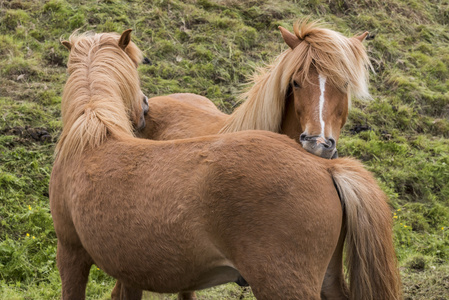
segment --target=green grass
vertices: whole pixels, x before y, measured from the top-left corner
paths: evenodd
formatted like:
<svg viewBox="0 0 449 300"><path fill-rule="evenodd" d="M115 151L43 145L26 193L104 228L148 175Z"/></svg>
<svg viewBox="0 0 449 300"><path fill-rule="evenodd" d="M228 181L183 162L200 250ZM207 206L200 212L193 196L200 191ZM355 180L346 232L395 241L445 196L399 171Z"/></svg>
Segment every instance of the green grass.
<svg viewBox="0 0 449 300"><path fill-rule="evenodd" d="M60 97L66 77L65 65L68 53L58 40L67 38L74 29L117 32L133 27L133 39L153 64L139 67L144 92L150 96L179 92L190 92L206 96L215 102L223 111L230 112L238 102L238 94L245 86L246 79L257 67L269 62L286 48L277 29L280 24L290 30L294 21L307 15L328 22L329 27L349 36L368 30L376 38L365 42L375 70L370 79L373 100L364 102L355 100L339 144L339 155L357 157L373 172L391 201L396 250L400 261L406 299L447 299L449 294L448 278L449 240L449 33L449 4L447 0L327 1L279 0L246 1L228 0L163 0L149 1L137 0L79 1L53 0L49 1L13 0L0 2L0 299L60 299L60 279L55 263L56 240L48 205L48 186L54 146L61 129L60 112ZM93 266L88 288L88 299L107 299L115 281ZM240 298L243 289L231 284L199 292L201 299ZM360 124L372 129L354 135L351 130ZM147 293L144 299L162 299L166 297ZM243 298L251 299L251 293L244 291Z"/></svg>

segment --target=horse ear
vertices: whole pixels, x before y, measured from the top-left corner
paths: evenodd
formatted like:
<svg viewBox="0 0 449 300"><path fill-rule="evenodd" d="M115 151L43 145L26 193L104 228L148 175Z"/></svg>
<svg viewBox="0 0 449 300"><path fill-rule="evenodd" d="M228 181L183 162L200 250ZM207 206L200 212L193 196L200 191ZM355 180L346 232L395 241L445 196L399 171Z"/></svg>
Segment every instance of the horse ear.
<svg viewBox="0 0 449 300"><path fill-rule="evenodd" d="M361 42L363 42L369 33L367 30L366 32L365 32L362 34L358 36L355 36L355 38L359 40Z"/></svg>
<svg viewBox="0 0 449 300"><path fill-rule="evenodd" d="M298 37L290 32L286 29L281 26L278 27L281 32L283 38L286 44L292 49L294 49L298 44L299 46L300 41Z"/></svg>
<svg viewBox="0 0 449 300"><path fill-rule="evenodd" d="M130 43L131 39L131 35L132 29L128 29L124 31L121 36L118 43L119 47L123 50L125 50L129 43Z"/></svg>
<svg viewBox="0 0 449 300"><path fill-rule="evenodd" d="M70 42L63 40L65 41L61 41L61 44L64 46L70 51L72 46Z"/></svg>

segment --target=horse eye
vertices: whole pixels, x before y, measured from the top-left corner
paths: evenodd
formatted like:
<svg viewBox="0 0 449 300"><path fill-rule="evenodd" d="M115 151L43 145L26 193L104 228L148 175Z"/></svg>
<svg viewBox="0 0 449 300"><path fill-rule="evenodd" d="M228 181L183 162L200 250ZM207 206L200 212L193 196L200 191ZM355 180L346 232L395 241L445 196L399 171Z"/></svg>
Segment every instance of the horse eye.
<svg viewBox="0 0 449 300"><path fill-rule="evenodd" d="M300 88L301 87L295 79L293 82L294 89L295 88Z"/></svg>

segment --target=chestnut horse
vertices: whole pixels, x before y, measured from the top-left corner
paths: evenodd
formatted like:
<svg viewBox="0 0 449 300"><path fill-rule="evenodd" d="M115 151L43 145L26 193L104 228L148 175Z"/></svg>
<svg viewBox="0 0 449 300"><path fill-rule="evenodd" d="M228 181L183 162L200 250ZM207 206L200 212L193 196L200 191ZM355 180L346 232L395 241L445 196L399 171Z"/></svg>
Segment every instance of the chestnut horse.
<svg viewBox="0 0 449 300"><path fill-rule="evenodd" d="M230 115L224 114L207 98L192 94L175 94L163 97L154 97L149 100L151 109L146 117L148 125L142 133L138 133L139 137L161 140L177 139L252 129L266 130L285 134L299 143L308 151L324 158L337 158L336 145L341 129L346 122L351 95L361 98L369 98L368 84L368 70L371 65L365 49L362 43L368 32L352 38L347 38L335 31L321 27L315 22L304 21L294 25L294 34L280 26L282 36L289 48L280 55L270 67L259 70L254 76L252 88L242 96L247 100Z"/></svg>
<svg viewBox="0 0 449 300"><path fill-rule="evenodd" d="M120 298L125 299L141 299L142 290L167 293L197 290L245 278L258 299L349 299L400 299L400 284L391 234L392 218L385 196L371 175L357 162L350 159L325 160L308 153L288 137L267 131L249 131L172 141L153 141L133 137L133 129L144 126L143 117L148 108L146 99L141 92L136 66L141 59L141 52L130 39L130 29L119 35L110 33L72 36L64 44L70 51L68 66L69 77L65 86L62 101L63 130L56 148L56 155L50 182L50 207L58 240L57 263L61 278L63 299L85 299L85 290L91 265L95 264L121 282ZM350 286L346 289L342 265L343 239L346 244Z"/></svg>

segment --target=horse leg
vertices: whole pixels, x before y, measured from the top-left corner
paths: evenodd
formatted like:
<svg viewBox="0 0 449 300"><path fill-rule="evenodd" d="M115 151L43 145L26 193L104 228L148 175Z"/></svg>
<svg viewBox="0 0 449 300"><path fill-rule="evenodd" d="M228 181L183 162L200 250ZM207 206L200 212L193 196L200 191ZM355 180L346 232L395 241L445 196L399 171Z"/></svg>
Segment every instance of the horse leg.
<svg viewBox="0 0 449 300"><path fill-rule="evenodd" d="M326 269L332 253L330 250L327 258L320 255L315 259L314 253L297 253L296 244L291 245L295 247L279 247L278 244L273 244L267 242L268 245L251 249L251 255L243 255L237 258L235 265L249 285L250 285L254 295L259 300L284 299L297 299L320 300L320 292Z"/></svg>
<svg viewBox="0 0 449 300"><path fill-rule="evenodd" d="M139 289L137 289L121 284L121 300L141 300L142 298L143 291Z"/></svg>
<svg viewBox="0 0 449 300"><path fill-rule="evenodd" d="M264 274L265 279L257 278L252 278L249 275L248 282L249 282L253 293L257 300L285 299L296 299L321 300L320 295L320 282L318 281L306 283L301 281L301 277L313 277L312 274L302 276L298 274L287 274L284 272L269 272Z"/></svg>
<svg viewBox="0 0 449 300"><path fill-rule="evenodd" d="M111 294L111 300L120 300L122 285L122 283L118 280L117 280L115 285Z"/></svg>
<svg viewBox="0 0 449 300"><path fill-rule="evenodd" d="M338 209L330 205L328 211L332 213L335 211L334 215L329 214L323 209L323 215L327 221L324 226L309 227L309 231L298 234L293 228L301 228L301 224L295 225L296 214L283 214L284 222L278 224L279 231L270 231L264 228L264 238L263 243L253 239L252 243L243 241L243 246L237 249L232 258L232 262L241 275L251 287L255 297L259 300L268 299L298 299L321 300L321 291L327 270L339 242L341 229L341 214ZM290 220L289 215L295 215ZM338 264L338 259L334 263Z"/></svg>
<svg viewBox="0 0 449 300"><path fill-rule="evenodd" d="M349 294L344 277L343 270L343 250L345 235L344 236L343 224L342 229L338 243L327 269L321 291L321 300L345 300L349 299Z"/></svg>
<svg viewBox="0 0 449 300"><path fill-rule="evenodd" d="M136 289L126 286L119 280L117 280L113 290L111 294L111 300L141 300L143 292L142 290Z"/></svg>
<svg viewBox="0 0 449 300"><path fill-rule="evenodd" d="M60 274L62 285L62 300L85 300L85 292L90 269L93 263L92 259L82 246L69 246L63 245L58 241L57 252L57 264Z"/></svg>
<svg viewBox="0 0 449 300"><path fill-rule="evenodd" d="M194 291L190 291L192 292L181 292L178 294L178 298L176 299L181 300L195 300L197 299L196 295Z"/></svg>

